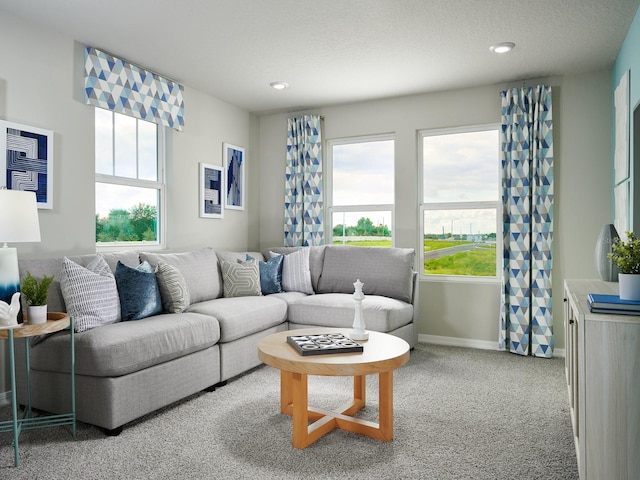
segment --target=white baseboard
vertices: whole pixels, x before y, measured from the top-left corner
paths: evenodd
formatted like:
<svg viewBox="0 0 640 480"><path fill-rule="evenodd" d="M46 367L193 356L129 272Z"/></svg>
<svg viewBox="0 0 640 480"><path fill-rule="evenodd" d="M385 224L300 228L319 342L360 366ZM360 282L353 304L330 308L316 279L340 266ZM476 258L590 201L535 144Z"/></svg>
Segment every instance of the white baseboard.
<svg viewBox="0 0 640 480"><path fill-rule="evenodd" d="M418 341L424 343L428 343L440 345L461 347L491 350L498 350L498 343L496 340L495 342L455 337L439 336L435 335L419 334Z"/></svg>
<svg viewBox="0 0 640 480"><path fill-rule="evenodd" d="M419 334L418 341L422 343L429 343L439 345L460 347L490 350L499 350L497 341L488 341L455 337L439 336L435 335ZM566 350L557 348L554 351L554 357L560 357L564 358Z"/></svg>
<svg viewBox="0 0 640 480"><path fill-rule="evenodd" d="M11 390L4 392L0 392L0 406L10 405L11 401Z"/></svg>

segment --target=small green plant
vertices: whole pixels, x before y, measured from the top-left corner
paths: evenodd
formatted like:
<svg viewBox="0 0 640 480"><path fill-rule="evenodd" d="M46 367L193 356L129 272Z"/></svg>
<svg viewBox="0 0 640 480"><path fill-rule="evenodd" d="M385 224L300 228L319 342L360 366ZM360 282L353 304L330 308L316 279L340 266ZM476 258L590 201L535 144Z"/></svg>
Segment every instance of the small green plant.
<svg viewBox="0 0 640 480"><path fill-rule="evenodd" d="M27 270L25 278L21 281L21 291L28 305L37 306L42 306L47 304L48 289L54 278L53 276L44 276L40 282L35 278Z"/></svg>
<svg viewBox="0 0 640 480"><path fill-rule="evenodd" d="M640 239L636 238L633 232L626 232L626 234L628 239L626 243L619 238L615 239L612 245L612 252L607 255L619 269L620 273L627 274L640 274Z"/></svg>

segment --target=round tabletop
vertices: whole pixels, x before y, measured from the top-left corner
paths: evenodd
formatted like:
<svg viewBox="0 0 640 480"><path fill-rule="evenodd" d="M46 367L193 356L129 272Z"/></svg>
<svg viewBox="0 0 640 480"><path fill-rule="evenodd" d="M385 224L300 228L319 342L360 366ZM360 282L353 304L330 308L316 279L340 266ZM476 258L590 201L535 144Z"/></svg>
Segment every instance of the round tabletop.
<svg viewBox="0 0 640 480"><path fill-rule="evenodd" d="M266 364L284 371L314 375L337 376L344 376L365 375L389 371L404 365L409 359L409 344L401 338L388 334L368 330L369 336L368 341L357 341L364 346L364 352L330 354L303 356L287 343L287 336L298 336L335 333L341 333L348 337L352 329L328 328L308 328L283 331L264 337L258 344L258 352L260 360Z"/></svg>
<svg viewBox="0 0 640 480"><path fill-rule="evenodd" d="M26 314L23 314L24 319L24 323L17 326L12 327L14 338L22 338L54 333L69 327L70 325L70 318L67 313L57 312L47 312L47 322L42 324L36 324L32 325L28 324L28 319ZM3 329L0 329L0 339L7 339L9 336L7 326Z"/></svg>

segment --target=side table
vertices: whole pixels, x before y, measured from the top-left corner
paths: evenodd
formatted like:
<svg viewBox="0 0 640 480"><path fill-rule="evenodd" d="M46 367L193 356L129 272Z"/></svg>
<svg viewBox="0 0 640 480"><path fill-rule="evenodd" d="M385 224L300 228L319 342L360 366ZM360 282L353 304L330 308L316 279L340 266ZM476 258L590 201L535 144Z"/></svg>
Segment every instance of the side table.
<svg viewBox="0 0 640 480"><path fill-rule="evenodd" d="M47 323L29 326L27 316L24 315L24 324L8 327L0 327L0 339L9 339L10 372L12 420L0 422L0 433L7 432L13 432L13 441L15 466L19 467L19 445L18 441L21 430L25 430L72 424L72 435L76 436L75 382L75 367L74 330L73 319L66 313L49 312L47 316ZM31 408L30 337L57 332L68 328L70 330L71 380L71 413L34 416ZM25 338L25 353L27 400L22 418L18 418L17 407L14 342L14 338Z"/></svg>

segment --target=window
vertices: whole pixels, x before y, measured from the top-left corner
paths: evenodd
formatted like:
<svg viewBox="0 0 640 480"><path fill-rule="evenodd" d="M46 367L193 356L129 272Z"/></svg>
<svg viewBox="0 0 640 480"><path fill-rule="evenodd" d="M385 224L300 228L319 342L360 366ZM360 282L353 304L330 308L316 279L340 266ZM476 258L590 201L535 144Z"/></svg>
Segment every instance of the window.
<svg viewBox="0 0 640 480"><path fill-rule="evenodd" d="M95 158L96 180L96 246L101 247L109 247L161 245L163 241L162 228L162 219L164 192L164 141L163 128L149 122L99 108L95 108Z"/></svg>
<svg viewBox="0 0 640 480"><path fill-rule="evenodd" d="M420 132L422 156L422 202L420 210L420 230L422 234L421 260L424 266L423 273L429 275L497 279L501 266L497 252L501 249L499 186L499 142L497 125L463 129Z"/></svg>
<svg viewBox="0 0 640 480"><path fill-rule="evenodd" d="M394 140L391 135L328 141L328 158L329 184L327 199L329 218L328 238L330 243L334 243L361 246L393 246L394 177Z"/></svg>

